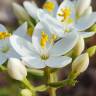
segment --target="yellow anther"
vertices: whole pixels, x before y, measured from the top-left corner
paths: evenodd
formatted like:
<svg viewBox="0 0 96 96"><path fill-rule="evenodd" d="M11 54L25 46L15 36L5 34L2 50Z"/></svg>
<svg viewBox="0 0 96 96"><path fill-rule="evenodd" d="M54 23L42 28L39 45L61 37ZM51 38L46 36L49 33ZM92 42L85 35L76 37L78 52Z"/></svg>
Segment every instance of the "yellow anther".
<svg viewBox="0 0 96 96"><path fill-rule="evenodd" d="M43 49L45 47L47 42L48 42L48 35L43 32L41 33L41 37L40 44Z"/></svg>
<svg viewBox="0 0 96 96"><path fill-rule="evenodd" d="M28 27L27 35L31 37L33 33L33 29L30 27L29 29Z"/></svg>
<svg viewBox="0 0 96 96"><path fill-rule="evenodd" d="M57 38L57 36L53 34L50 40L50 42L52 45Z"/></svg>
<svg viewBox="0 0 96 96"><path fill-rule="evenodd" d="M62 13L57 14L62 17L64 18L60 21L64 22L67 18L68 20L68 18L71 14L71 12L70 8L66 7L68 8L62 8L61 11Z"/></svg>
<svg viewBox="0 0 96 96"><path fill-rule="evenodd" d="M55 6L53 2L47 1L43 6L43 8L50 12L52 12L54 10Z"/></svg>
<svg viewBox="0 0 96 96"><path fill-rule="evenodd" d="M0 32L0 40L5 39L11 36L11 33L5 32Z"/></svg>

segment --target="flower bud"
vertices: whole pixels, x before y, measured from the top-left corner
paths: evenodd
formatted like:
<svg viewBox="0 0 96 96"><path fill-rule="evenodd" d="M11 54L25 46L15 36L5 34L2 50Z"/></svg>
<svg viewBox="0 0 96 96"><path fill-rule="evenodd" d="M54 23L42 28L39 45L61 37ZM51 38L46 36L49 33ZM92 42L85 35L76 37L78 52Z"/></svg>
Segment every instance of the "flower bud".
<svg viewBox="0 0 96 96"><path fill-rule="evenodd" d="M85 47L84 39L80 36L80 37L77 43L73 49L73 55L76 56L80 55L83 51Z"/></svg>
<svg viewBox="0 0 96 96"><path fill-rule="evenodd" d="M85 15L90 15L92 12L92 6L89 6L86 10L84 14Z"/></svg>
<svg viewBox="0 0 96 96"><path fill-rule="evenodd" d="M21 91L21 96L32 96L32 94L30 90L28 89L24 89L22 90Z"/></svg>
<svg viewBox="0 0 96 96"><path fill-rule="evenodd" d="M91 0L78 0L77 3L77 12L80 17L82 14L84 14L85 10L90 6L91 2Z"/></svg>
<svg viewBox="0 0 96 96"><path fill-rule="evenodd" d="M13 9L15 14L18 19L18 20L23 21L30 19L29 18L29 16L22 6L16 3L13 3Z"/></svg>
<svg viewBox="0 0 96 96"><path fill-rule="evenodd" d="M93 46L89 48L88 47L87 51L90 57L94 56L96 52L96 46Z"/></svg>
<svg viewBox="0 0 96 96"><path fill-rule="evenodd" d="M88 53L85 53L79 56L73 61L72 66L72 73L76 74L77 77L80 73L81 73L85 71L88 67L89 63L89 58Z"/></svg>
<svg viewBox="0 0 96 96"><path fill-rule="evenodd" d="M8 66L8 72L10 76L14 79L19 80L21 81L25 79L27 75L27 71L25 67L19 59L14 58L10 58L8 62L7 68Z"/></svg>

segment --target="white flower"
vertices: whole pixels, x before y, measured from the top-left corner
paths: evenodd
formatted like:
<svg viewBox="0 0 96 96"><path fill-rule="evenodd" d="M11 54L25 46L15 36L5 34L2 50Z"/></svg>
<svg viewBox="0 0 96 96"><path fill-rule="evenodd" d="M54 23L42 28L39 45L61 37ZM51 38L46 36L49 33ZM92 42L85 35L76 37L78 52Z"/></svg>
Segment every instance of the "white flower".
<svg viewBox="0 0 96 96"><path fill-rule="evenodd" d="M27 70L20 60L15 58L10 58L8 61L8 66L7 64L8 68L8 72L10 76L14 79L19 80L21 81L25 79L27 75Z"/></svg>
<svg viewBox="0 0 96 96"><path fill-rule="evenodd" d="M4 27L5 26L0 24L0 64L2 64L8 59L11 57L19 58L19 56L11 46L9 40L9 39L12 35L12 34L8 32L8 30ZM27 34L27 23L25 23L21 25L18 29L13 32L15 34L20 36L29 40L30 39L28 35Z"/></svg>
<svg viewBox="0 0 96 96"><path fill-rule="evenodd" d="M37 20L38 19L37 16L38 10L40 9L36 4L34 1L30 2L28 1L24 1L24 3L23 4L26 10L32 18L33 18ZM56 12L58 7L58 4L56 0L46 0L46 1L43 6L43 9L46 10L46 11L54 16L56 16ZM34 10L35 10L35 11L34 12Z"/></svg>
<svg viewBox="0 0 96 96"><path fill-rule="evenodd" d="M56 38L56 36L51 34L49 28L48 30L47 26L42 26L42 24L40 23L38 23L35 28L34 33L32 37L32 43L29 42L23 38L20 37L16 35L11 36L10 39L11 44L16 51L16 52L22 56L22 59L25 63L26 61L27 66L33 68L43 68L47 66L53 68L60 68L65 66L70 63L72 59L70 57L62 56L63 55L68 52L74 47L77 42L78 38L78 34L74 33L76 32L70 33L62 39L58 41L55 44L54 42Z"/></svg>
<svg viewBox="0 0 96 96"><path fill-rule="evenodd" d="M78 75L83 72L88 68L89 62L89 58L88 53L83 53L85 54L82 54L75 59L72 64L72 71L73 73Z"/></svg>
<svg viewBox="0 0 96 96"><path fill-rule="evenodd" d="M70 0L64 0L59 7L59 9L57 11L57 19L63 23L67 26L68 26L68 29L71 24L73 27L73 24L76 29L77 27L77 32L78 30L81 35L82 33L85 38L88 37L92 36L96 33L94 32L84 32L84 30L85 30L92 26L96 21L96 12L90 12L92 11L92 7L90 7L90 3L89 0L77 0L77 1L75 0L75 2ZM78 12L81 12L79 11L77 12L76 10L81 10L85 11L83 13L85 14L78 16ZM80 7L79 9L79 6L83 6L83 8ZM78 7L75 6L77 5ZM78 2L78 6L77 4ZM80 32L81 31L83 32Z"/></svg>

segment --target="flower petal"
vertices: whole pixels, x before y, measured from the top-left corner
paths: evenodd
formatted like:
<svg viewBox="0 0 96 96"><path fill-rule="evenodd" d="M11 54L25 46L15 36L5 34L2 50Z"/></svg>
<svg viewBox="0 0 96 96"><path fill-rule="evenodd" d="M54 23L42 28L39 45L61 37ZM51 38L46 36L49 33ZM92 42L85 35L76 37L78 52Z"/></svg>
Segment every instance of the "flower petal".
<svg viewBox="0 0 96 96"><path fill-rule="evenodd" d="M6 57L3 53L0 52L0 65L6 62L7 58Z"/></svg>
<svg viewBox="0 0 96 96"><path fill-rule="evenodd" d="M13 32L14 34L24 38L30 41L31 41L31 37L29 35L28 37L27 30L27 22L24 23L17 29Z"/></svg>
<svg viewBox="0 0 96 96"><path fill-rule="evenodd" d="M79 31L82 31L87 29L93 25L96 21L96 12L94 12L91 14L86 16L82 16L76 23L76 29L77 27Z"/></svg>
<svg viewBox="0 0 96 96"><path fill-rule="evenodd" d="M29 1L25 1L23 4L25 8L29 14L31 16L33 17L31 18L37 19L37 12L38 8L34 1L30 2Z"/></svg>
<svg viewBox="0 0 96 96"><path fill-rule="evenodd" d="M48 35L48 38L52 37L51 36L51 34L47 26L42 24L40 21L39 23L37 23L36 27L35 27L32 38L32 43L34 47L38 52L39 53L40 53L42 49L40 43L42 31L43 32L47 35ZM48 47L49 43L47 43L46 46L47 49L49 46Z"/></svg>
<svg viewBox="0 0 96 96"><path fill-rule="evenodd" d="M1 24L0 25L0 32L8 32L5 26Z"/></svg>
<svg viewBox="0 0 96 96"><path fill-rule="evenodd" d="M47 66L53 68L60 68L64 67L70 63L71 63L72 59L69 57L64 56L61 56L57 57L50 57L47 62Z"/></svg>
<svg viewBox="0 0 96 96"><path fill-rule="evenodd" d="M15 50L16 52L22 56L36 55L37 55L31 43L26 40L23 38L16 35L14 35L10 37L10 42L12 46Z"/></svg>
<svg viewBox="0 0 96 96"><path fill-rule="evenodd" d="M94 36L96 33L94 32L79 32L80 35L84 38L88 38Z"/></svg>
<svg viewBox="0 0 96 96"><path fill-rule="evenodd" d="M68 33L68 35L67 35L62 39L56 42L53 47L50 51L51 51L50 54L56 56L58 56L63 55L70 51L76 44L78 40L79 36L78 36L77 32L70 32L72 33Z"/></svg>
<svg viewBox="0 0 96 96"><path fill-rule="evenodd" d="M65 29L63 25L57 20L46 12L44 10L40 9L39 11L38 9L38 17L39 19L43 24L48 26L49 28L51 33L57 35L61 37L64 35L64 29ZM43 18L42 19L42 17L43 17ZM58 32L58 30L59 30L59 31Z"/></svg>
<svg viewBox="0 0 96 96"><path fill-rule="evenodd" d="M33 68L40 69L45 67L46 66L44 62L39 58L33 57L22 57L22 59L25 65L31 68Z"/></svg>

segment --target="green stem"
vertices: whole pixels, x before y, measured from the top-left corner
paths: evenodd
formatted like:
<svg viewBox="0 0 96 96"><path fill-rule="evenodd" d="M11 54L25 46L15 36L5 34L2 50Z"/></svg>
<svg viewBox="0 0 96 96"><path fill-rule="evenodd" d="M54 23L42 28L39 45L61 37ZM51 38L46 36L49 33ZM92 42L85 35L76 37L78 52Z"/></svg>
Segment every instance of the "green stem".
<svg viewBox="0 0 96 96"><path fill-rule="evenodd" d="M33 86L32 85L26 78L22 81L23 83L27 88L31 90L32 94L32 96L36 96L35 87Z"/></svg>
<svg viewBox="0 0 96 96"><path fill-rule="evenodd" d="M54 82L56 80L52 78L54 78L53 72L51 75L50 68L46 67L44 71L45 75L44 73L45 77L45 81L47 84L51 82ZM56 96L56 88L49 87L48 92L49 92L49 96Z"/></svg>
<svg viewBox="0 0 96 96"><path fill-rule="evenodd" d="M28 72L35 76L42 77L44 77L44 72L40 70L32 69L27 69Z"/></svg>
<svg viewBox="0 0 96 96"><path fill-rule="evenodd" d="M3 71L6 71L8 69L2 65L0 65L0 69Z"/></svg>

